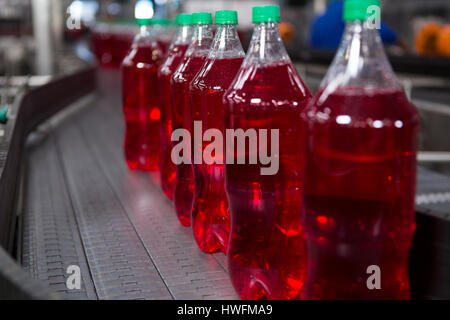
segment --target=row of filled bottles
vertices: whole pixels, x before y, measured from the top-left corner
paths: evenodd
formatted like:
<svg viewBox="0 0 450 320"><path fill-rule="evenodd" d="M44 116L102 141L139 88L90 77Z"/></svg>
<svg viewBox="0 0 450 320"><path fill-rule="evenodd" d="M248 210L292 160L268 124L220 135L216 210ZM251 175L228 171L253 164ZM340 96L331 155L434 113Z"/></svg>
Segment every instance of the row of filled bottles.
<svg viewBox="0 0 450 320"><path fill-rule="evenodd" d="M173 200L177 216L182 226L191 226L199 248L206 253L221 251L227 255L230 279L242 299L409 299L408 256L415 227L414 208L418 114L405 95L388 62L378 32L368 20L370 6L381 4L375 0L345 0L344 19L347 23L340 48L317 93L313 96L302 81L286 51L279 33L280 10L277 6L253 7L254 32L247 54L242 48L236 28L238 21L237 11L222 10L215 13L216 28L213 33L212 15L206 12L178 15L176 34L166 56L151 33L151 18L137 18L140 31L122 65L124 114L126 122L125 157L130 169L160 172L162 189L167 197ZM229 129L243 133L244 148L223 146ZM191 134L186 148L180 148L181 138L175 132ZM190 160L175 164L174 157ZM211 159L202 158L207 151Z"/></svg>
<svg viewBox="0 0 450 320"><path fill-rule="evenodd" d="M120 67L122 63L133 43L135 37L140 31L138 26L133 22L122 20L114 23L98 23L92 31L90 48L98 63L103 68L108 68L115 69ZM164 19L152 19L152 24L151 35L159 44L163 54L165 56L172 42L176 27L170 20Z"/></svg>

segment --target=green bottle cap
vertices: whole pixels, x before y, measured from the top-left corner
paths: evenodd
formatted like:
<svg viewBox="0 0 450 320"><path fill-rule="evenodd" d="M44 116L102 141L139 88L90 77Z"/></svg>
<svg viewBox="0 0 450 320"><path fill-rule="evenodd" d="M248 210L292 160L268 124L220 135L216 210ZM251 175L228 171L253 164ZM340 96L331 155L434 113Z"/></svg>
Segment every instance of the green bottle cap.
<svg viewBox="0 0 450 320"><path fill-rule="evenodd" d="M142 26L147 26L152 24L152 19L146 18L140 18L136 19L136 21L137 25Z"/></svg>
<svg viewBox="0 0 450 320"><path fill-rule="evenodd" d="M8 107L2 106L0 106L0 123L5 124L6 124L8 119L7 120L7 115L9 110Z"/></svg>
<svg viewBox="0 0 450 320"><path fill-rule="evenodd" d="M192 15L190 14L185 13L181 13L177 15L175 22L178 25L191 25L192 23Z"/></svg>
<svg viewBox="0 0 450 320"><path fill-rule="evenodd" d="M269 6L261 6L253 7L252 12L252 19L253 23L270 22L279 22L280 20L280 10L279 6L273 5Z"/></svg>
<svg viewBox="0 0 450 320"><path fill-rule="evenodd" d="M127 19L121 19L114 23L122 26L130 26L134 25L133 20Z"/></svg>
<svg viewBox="0 0 450 320"><path fill-rule="evenodd" d="M363 21L367 19L373 13L367 9L372 6L376 6L380 9L380 0L345 0L344 4L343 15L343 21L352 21L359 20Z"/></svg>
<svg viewBox="0 0 450 320"><path fill-rule="evenodd" d="M152 21L152 25L162 25L166 26L171 24L170 20L166 19L153 19Z"/></svg>
<svg viewBox="0 0 450 320"><path fill-rule="evenodd" d="M238 15L237 11L229 10L221 10L215 12L215 23L218 24L238 24Z"/></svg>
<svg viewBox="0 0 450 320"><path fill-rule="evenodd" d="M212 14L208 12L198 12L192 14L192 23L195 24L212 24Z"/></svg>

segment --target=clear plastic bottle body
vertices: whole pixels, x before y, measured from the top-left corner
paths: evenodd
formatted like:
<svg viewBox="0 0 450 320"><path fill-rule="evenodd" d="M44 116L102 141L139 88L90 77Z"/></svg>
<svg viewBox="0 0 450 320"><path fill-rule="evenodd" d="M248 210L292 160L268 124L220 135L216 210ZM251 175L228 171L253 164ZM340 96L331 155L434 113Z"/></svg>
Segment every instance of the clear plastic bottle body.
<svg viewBox="0 0 450 320"><path fill-rule="evenodd" d="M191 99L189 87L192 80L200 70L207 57L213 41L213 33L211 24L200 24L195 26L194 36L193 41L189 47L181 63L174 74L171 81L172 107L172 118L173 130L180 129L185 129L189 131L192 137L191 126L192 121L191 112ZM194 187L193 171L192 164L185 164L183 163L176 166L176 176L174 190L174 203L178 219L183 226L190 226L191 222L191 215Z"/></svg>
<svg viewBox="0 0 450 320"><path fill-rule="evenodd" d="M136 36L139 32L139 28L135 26L120 24L115 27L114 31L112 52L112 56L113 64L118 68L121 64L132 48L133 42Z"/></svg>
<svg viewBox="0 0 450 320"><path fill-rule="evenodd" d="M292 299L297 297L303 284L306 258L302 227L300 221L300 212L302 201L303 174L302 169L303 155L298 146L300 135L299 120L300 112L310 100L311 94L302 81L285 51L278 29L278 24L273 22L256 24L249 50L242 66L230 88L224 96L227 106L225 113L225 129L256 129L279 130L279 168L275 175L261 175L261 168L266 166L259 164L249 164L249 155L258 151L246 147L245 154L246 164L237 164L237 158L244 155L235 153L234 164L226 164L226 191L228 196L231 214L231 229L229 246L227 255L229 271L232 283L242 299Z"/></svg>
<svg viewBox="0 0 450 320"><path fill-rule="evenodd" d="M387 59L377 30L369 28L365 22L348 22L341 46L316 96L302 114L305 150L305 186L303 220L308 247L308 270L302 297L307 299L409 299L408 256L415 225L414 199L415 193L418 114L402 90ZM377 267L381 273L381 289L368 289L367 279L373 272Z"/></svg>
<svg viewBox="0 0 450 320"><path fill-rule="evenodd" d="M176 167L171 158L172 142L171 143L172 125L172 111L171 78L180 64L192 40L193 30L192 26L188 25L180 26L173 42L169 49L168 55L158 71L158 89L161 112L160 125L161 151L160 168L162 190L169 199L173 200L174 187L176 176Z"/></svg>
<svg viewBox="0 0 450 320"><path fill-rule="evenodd" d="M92 42L92 48L93 52L97 59L99 66L106 68L113 68L112 48L113 44L112 27L111 25L100 23L95 28L93 31L91 40Z"/></svg>
<svg viewBox="0 0 450 320"><path fill-rule="evenodd" d="M213 44L208 57L201 70L193 80L190 89L192 97L192 121L201 121L202 127L202 135L209 129L218 129L225 138L223 125L224 111L223 95L232 82L242 63L245 55L238 36L235 24L224 24L218 26ZM225 174L225 168L224 149L213 155L214 164L208 164L204 162L193 164L195 189L192 212L192 224L195 240L202 251L207 252L221 251L226 253L228 243L230 224L228 204L224 186ZM210 142L203 142L202 144L194 147L203 152Z"/></svg>
<svg viewBox="0 0 450 320"><path fill-rule="evenodd" d="M156 24L152 26L152 30L151 35L157 42L160 46L162 50L163 56L166 56L169 51L171 45L173 41L173 35L172 28L169 23L166 23L162 24Z"/></svg>
<svg viewBox="0 0 450 320"><path fill-rule="evenodd" d="M162 62L162 53L158 44L150 38L148 30L146 26L142 26L140 32L135 38L131 50L123 62L121 68L122 74L123 108L126 125L126 131L124 145L124 151L127 164L130 169L136 169L146 171L154 171L158 169L160 150L159 125L160 113L157 88L157 71Z"/></svg>

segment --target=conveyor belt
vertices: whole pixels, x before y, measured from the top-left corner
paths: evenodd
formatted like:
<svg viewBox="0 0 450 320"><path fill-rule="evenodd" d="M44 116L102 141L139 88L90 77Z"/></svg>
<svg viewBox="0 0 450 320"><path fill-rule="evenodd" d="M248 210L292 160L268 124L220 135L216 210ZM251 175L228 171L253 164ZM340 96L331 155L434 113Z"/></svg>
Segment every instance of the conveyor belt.
<svg viewBox="0 0 450 320"><path fill-rule="evenodd" d="M163 194L154 177L146 173L129 171L123 159L122 146L124 127L116 73L109 73L102 78L100 90L109 90L109 97L98 93L85 102L78 103L70 108L71 116L46 126L47 135L42 135L41 141L28 148L23 217L22 265L35 277L41 280L65 299L237 299L228 277L225 257L221 253L210 255L202 253L196 246L191 229L180 226L171 203ZM434 208L442 216L450 212L450 199L444 193L450 191L450 179L420 168L418 193L421 207ZM66 269L72 264L80 267L83 287L79 290L68 290L66 284Z"/></svg>
<svg viewBox="0 0 450 320"><path fill-rule="evenodd" d="M229 281L223 254L210 255L204 254L197 248L189 229L179 225L170 201L165 198L159 187L148 174L128 171L122 157L122 145L124 125L121 117L120 98L115 96L110 99L101 99L97 96L93 101L50 131L43 142L29 150L23 221L23 246L22 262L25 268L67 299L232 299L237 298ZM81 290L68 290L65 283L67 278L66 270L69 265L79 265L83 281Z"/></svg>
<svg viewBox="0 0 450 320"><path fill-rule="evenodd" d="M450 178L444 175L423 168L419 168L418 173L418 180L416 202L416 207L425 210L430 214L435 214L445 218L450 222Z"/></svg>

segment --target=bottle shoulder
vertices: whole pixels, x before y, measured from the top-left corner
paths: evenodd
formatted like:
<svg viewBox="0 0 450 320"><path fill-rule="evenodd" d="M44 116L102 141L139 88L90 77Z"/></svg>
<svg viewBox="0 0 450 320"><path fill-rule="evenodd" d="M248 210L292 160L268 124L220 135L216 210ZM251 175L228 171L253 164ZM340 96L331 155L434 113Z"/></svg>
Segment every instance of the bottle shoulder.
<svg viewBox="0 0 450 320"><path fill-rule="evenodd" d="M246 104L258 101L261 103L280 105L284 103L289 104L299 103L304 104L305 101L309 101L312 96L310 92L295 69L291 62L280 62L267 65L243 66L239 71L230 87L225 94L227 99L234 103L242 103Z"/></svg>
<svg viewBox="0 0 450 320"><path fill-rule="evenodd" d="M174 73L179 65L183 58L183 54L180 52L169 52L169 53L162 64L159 70L159 72L163 75L169 75Z"/></svg>
<svg viewBox="0 0 450 320"><path fill-rule="evenodd" d="M135 45L132 46L131 49L125 58L124 57L123 65L130 66L141 64L148 66L160 66L164 61L164 57L163 52L160 47L160 46L155 43L151 42L150 43Z"/></svg>
<svg viewBox="0 0 450 320"><path fill-rule="evenodd" d="M340 88L335 91L329 93L323 90L319 91L314 97L302 113L302 118L311 123L329 123L340 125L363 127L370 126L380 126L384 127L404 125L414 126L419 124L419 116L417 110L409 100L404 92L399 89L365 88Z"/></svg>
<svg viewBox="0 0 450 320"><path fill-rule="evenodd" d="M198 72L191 84L192 90L207 90L211 92L225 92L229 88L241 66L244 58L239 56L237 57L223 58L209 57L206 59L199 73Z"/></svg>
<svg viewBox="0 0 450 320"><path fill-rule="evenodd" d="M341 43L331 65L320 86L320 90L328 91L330 87L334 90L355 87L389 89L395 88L401 91L401 86L396 76L386 55L378 30L368 27L366 23L356 22L352 22L347 24L345 31L342 37Z"/></svg>
<svg viewBox="0 0 450 320"><path fill-rule="evenodd" d="M202 66L207 56L203 55L192 54L190 55L185 55L182 61L175 72L173 78L175 82L182 82L191 81L201 69Z"/></svg>

